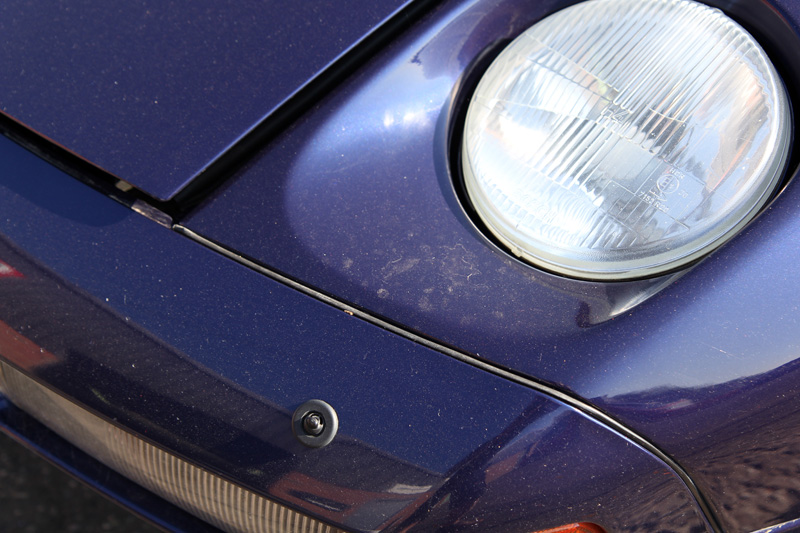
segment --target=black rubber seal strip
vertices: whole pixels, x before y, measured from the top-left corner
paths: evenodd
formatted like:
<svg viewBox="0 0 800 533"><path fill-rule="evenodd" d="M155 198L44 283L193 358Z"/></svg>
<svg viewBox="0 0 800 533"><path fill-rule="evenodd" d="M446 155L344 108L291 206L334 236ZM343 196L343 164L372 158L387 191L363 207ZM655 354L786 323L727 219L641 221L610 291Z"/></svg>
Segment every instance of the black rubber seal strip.
<svg viewBox="0 0 800 533"><path fill-rule="evenodd" d="M174 196L167 211L177 222L196 207L220 185L237 172L260 149L285 129L344 80L351 75L372 56L394 40L438 4L441 0L416 0L401 10L346 52L332 65L296 92L273 113L264 119L228 150L216 159L199 175Z"/></svg>
<svg viewBox="0 0 800 533"><path fill-rule="evenodd" d="M212 161L188 184L170 199L165 201L153 197L26 126L12 117L0 111L0 133L6 136L66 173L129 207L135 203L146 204L161 213L160 217L178 221L197 207L223 183L232 176L271 140L284 130L344 80L355 72L372 56L385 47L436 7L443 0L415 0L402 8L345 52L331 65L296 91L272 113L264 118L225 152Z"/></svg>
<svg viewBox="0 0 800 533"><path fill-rule="evenodd" d="M686 470L674 459L656 445L620 421L582 399L545 382L537 380L514 370L501 366L455 348L447 346L347 303L275 271L216 242L176 223L173 228L176 232L225 256L248 268L299 291L313 298L343 311L349 315L362 319L372 324L462 362L546 395L572 407L646 450L665 463L683 482L695 500L710 529L715 533L722 533L723 530L710 504Z"/></svg>

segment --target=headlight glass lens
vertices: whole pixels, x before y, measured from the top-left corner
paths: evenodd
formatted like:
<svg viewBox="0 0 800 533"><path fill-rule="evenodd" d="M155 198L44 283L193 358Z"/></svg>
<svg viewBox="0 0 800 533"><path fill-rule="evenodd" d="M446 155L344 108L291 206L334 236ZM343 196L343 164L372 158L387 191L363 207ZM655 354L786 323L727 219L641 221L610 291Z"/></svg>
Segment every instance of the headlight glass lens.
<svg viewBox="0 0 800 533"><path fill-rule="evenodd" d="M463 141L463 174L468 195L485 226L516 255L546 269L577 278L608 280L648 277L680 267L721 245L757 214L777 186L788 155L791 121L785 90L764 51L746 31L719 10L686 0L593 0L559 11L536 24L511 43L494 61L479 83L468 110Z"/></svg>

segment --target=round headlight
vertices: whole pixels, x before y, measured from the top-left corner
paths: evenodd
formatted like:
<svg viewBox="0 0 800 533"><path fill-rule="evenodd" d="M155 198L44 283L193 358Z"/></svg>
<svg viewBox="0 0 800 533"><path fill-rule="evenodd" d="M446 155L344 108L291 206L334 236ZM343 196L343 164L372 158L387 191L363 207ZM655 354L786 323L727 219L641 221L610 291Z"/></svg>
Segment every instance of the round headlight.
<svg viewBox="0 0 800 533"><path fill-rule="evenodd" d="M592 0L560 11L535 24L513 42L495 59L479 84L468 108L463 141L463 174L468 195L485 226L517 256L548 270L583 279L620 280L656 275L684 265L720 246L754 217L776 188L788 155L790 120L786 92L765 52L746 31L718 10L687 0Z"/></svg>

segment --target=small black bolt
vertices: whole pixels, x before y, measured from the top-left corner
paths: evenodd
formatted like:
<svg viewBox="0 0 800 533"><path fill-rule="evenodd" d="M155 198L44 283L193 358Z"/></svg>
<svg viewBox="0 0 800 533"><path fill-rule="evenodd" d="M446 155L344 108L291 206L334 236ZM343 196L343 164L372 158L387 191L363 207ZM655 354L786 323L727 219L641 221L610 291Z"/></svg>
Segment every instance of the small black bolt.
<svg viewBox="0 0 800 533"><path fill-rule="evenodd" d="M292 415L291 427L294 435L300 443L311 448L320 448L328 445L336 436L338 429L338 416L335 410L327 403L321 400L313 399L305 402L296 408Z"/></svg>
<svg viewBox="0 0 800 533"><path fill-rule="evenodd" d="M324 431L325 425L324 419L320 413L314 412L310 412L303 417L303 429L308 435L319 436Z"/></svg>

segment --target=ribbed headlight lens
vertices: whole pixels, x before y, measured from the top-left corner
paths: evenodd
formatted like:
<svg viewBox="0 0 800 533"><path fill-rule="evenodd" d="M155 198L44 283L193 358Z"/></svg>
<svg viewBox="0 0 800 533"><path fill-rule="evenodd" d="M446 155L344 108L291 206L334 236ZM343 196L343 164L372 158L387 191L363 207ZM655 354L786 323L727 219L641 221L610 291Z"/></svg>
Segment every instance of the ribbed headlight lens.
<svg viewBox="0 0 800 533"><path fill-rule="evenodd" d="M629 279L655 275L682 266L721 245L757 214L777 186L788 154L790 119L785 89L763 50L745 30L718 10L686 0L594 0L573 6L541 20L515 40L496 58L477 87L467 113L463 145L463 173L468 194L483 223L514 254L548 270L584 279Z"/></svg>

